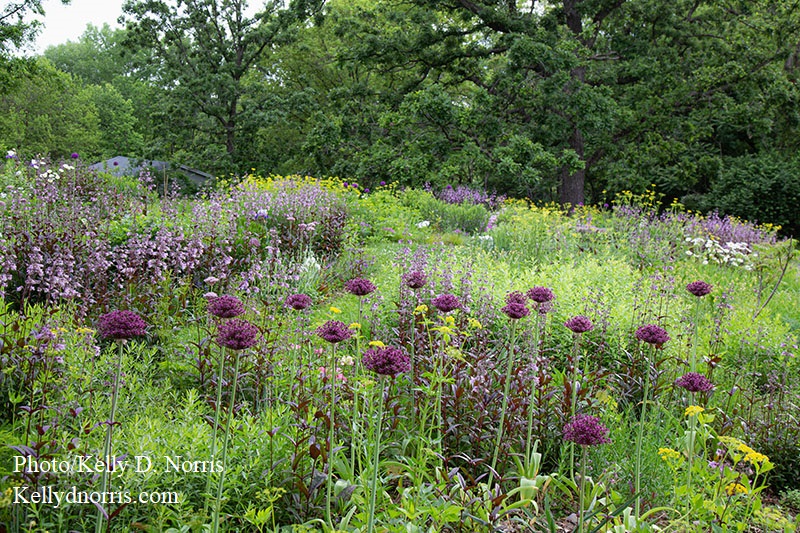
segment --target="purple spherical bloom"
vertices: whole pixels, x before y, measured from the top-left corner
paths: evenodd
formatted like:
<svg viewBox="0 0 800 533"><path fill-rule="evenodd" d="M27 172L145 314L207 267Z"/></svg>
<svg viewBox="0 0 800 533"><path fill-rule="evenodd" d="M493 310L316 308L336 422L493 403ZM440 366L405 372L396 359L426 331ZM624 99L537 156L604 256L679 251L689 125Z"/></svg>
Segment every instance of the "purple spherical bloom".
<svg viewBox="0 0 800 533"><path fill-rule="evenodd" d="M258 327L243 319L234 318L225 322L219 326L217 336L217 343L222 346L235 350L242 350L250 347L256 344L259 332Z"/></svg>
<svg viewBox="0 0 800 533"><path fill-rule="evenodd" d="M609 430L602 424L598 418L589 415L579 414L574 416L568 424L563 428L564 439L583 446L591 446L610 443L612 441L606 436Z"/></svg>
<svg viewBox="0 0 800 533"><path fill-rule="evenodd" d="M427 277L425 273L420 271L413 271L403 276L405 284L412 289L417 289L421 288L426 285L427 281Z"/></svg>
<svg viewBox="0 0 800 533"><path fill-rule="evenodd" d="M350 338L353 334L352 330L349 329L347 325L340 321L330 320L316 329L316 334L327 342L334 344L344 341Z"/></svg>
<svg viewBox="0 0 800 533"><path fill-rule="evenodd" d="M130 311L123 311L117 310L103 315L99 317L97 329L101 336L108 339L129 339L136 336L141 336L145 334L146 323L137 313Z"/></svg>
<svg viewBox="0 0 800 533"><path fill-rule="evenodd" d="M526 305L515 302L510 302L500 310L511 319L517 320L529 315L530 314L530 310Z"/></svg>
<svg viewBox="0 0 800 533"><path fill-rule="evenodd" d="M296 310L303 310L311 306L313 302L311 298L305 294L300 293L296 294L293 294L287 297L284 303L289 307Z"/></svg>
<svg viewBox="0 0 800 533"><path fill-rule="evenodd" d="M712 390L714 387L713 383L704 375L694 372L690 372L678 378L675 382L675 386L680 387L692 393L699 392L706 392Z"/></svg>
<svg viewBox="0 0 800 533"><path fill-rule="evenodd" d="M362 278L355 278L345 282L345 289L352 294L361 297L370 294L376 290L376 286L369 280Z"/></svg>
<svg viewBox="0 0 800 533"><path fill-rule="evenodd" d="M636 338L642 341L659 347L671 339L670 337L664 329L654 324L648 324L638 328L635 334Z"/></svg>
<svg viewBox="0 0 800 533"><path fill-rule="evenodd" d="M713 287L705 281L694 281L696 282L689 283L686 287L687 291L695 296L700 297L704 296L710 293Z"/></svg>
<svg viewBox="0 0 800 533"><path fill-rule="evenodd" d="M366 194L370 192L370 189L369 188L365 188L363 192Z"/></svg>
<svg viewBox="0 0 800 533"><path fill-rule="evenodd" d="M582 315L578 315L571 318L566 321L564 325L569 329L575 333L580 334L587 332L592 330L594 326L591 321L588 317Z"/></svg>
<svg viewBox="0 0 800 533"><path fill-rule="evenodd" d="M451 294L443 294L436 297L432 300L432 305L442 312L445 313L452 311L461 307L461 305L457 297Z"/></svg>
<svg viewBox="0 0 800 533"><path fill-rule="evenodd" d="M208 306L208 312L212 315L220 318L229 319L244 314L245 311L243 303L236 297L228 295L223 295L211 299Z"/></svg>
<svg viewBox="0 0 800 533"><path fill-rule="evenodd" d="M385 186L386 184L386 182L385 181L381 181L380 184L380 186Z"/></svg>
<svg viewBox="0 0 800 533"><path fill-rule="evenodd" d="M555 296L551 289L541 286L535 286L527 291L527 296L532 300L540 304L552 301L555 297Z"/></svg>
<svg viewBox="0 0 800 533"><path fill-rule="evenodd" d="M517 304L526 305L527 301L527 296L519 291L514 291L507 294L504 301L508 304L513 304L511 303Z"/></svg>
<svg viewBox="0 0 800 533"><path fill-rule="evenodd" d="M363 356L362 362L367 369L382 375L387 375L394 376L401 373L406 372L410 369L410 359L401 349L393 347L382 347L380 348L372 348L366 351Z"/></svg>
<svg viewBox="0 0 800 533"><path fill-rule="evenodd" d="M77 159L79 158L79 154L77 153L72 153L71 156L72 159Z"/></svg>

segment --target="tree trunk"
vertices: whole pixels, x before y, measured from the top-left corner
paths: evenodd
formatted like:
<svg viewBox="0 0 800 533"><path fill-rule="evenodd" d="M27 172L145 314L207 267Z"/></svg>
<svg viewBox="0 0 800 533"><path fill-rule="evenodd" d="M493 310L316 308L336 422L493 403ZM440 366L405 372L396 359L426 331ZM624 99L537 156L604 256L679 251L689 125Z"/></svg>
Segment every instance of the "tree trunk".
<svg viewBox="0 0 800 533"><path fill-rule="evenodd" d="M569 168L565 166L561 171L559 190L559 203L573 206L584 203L585 167L576 171L571 173ZM570 140L570 146L578 155L582 161L584 158L584 141L583 136L579 128L574 127Z"/></svg>

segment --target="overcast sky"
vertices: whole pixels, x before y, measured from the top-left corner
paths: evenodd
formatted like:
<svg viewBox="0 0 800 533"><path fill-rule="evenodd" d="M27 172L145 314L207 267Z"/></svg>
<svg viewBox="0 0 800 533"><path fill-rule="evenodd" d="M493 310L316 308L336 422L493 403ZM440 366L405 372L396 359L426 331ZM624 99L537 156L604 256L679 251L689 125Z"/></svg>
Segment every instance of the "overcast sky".
<svg viewBox="0 0 800 533"><path fill-rule="evenodd" d="M40 54L49 46L77 40L84 32L89 23L101 28L105 22L114 27L120 27L116 21L122 13L121 7L124 0L72 0L70 4L65 6L58 0L44 0L43 5L46 15L42 20L44 24L32 49L27 54Z"/></svg>

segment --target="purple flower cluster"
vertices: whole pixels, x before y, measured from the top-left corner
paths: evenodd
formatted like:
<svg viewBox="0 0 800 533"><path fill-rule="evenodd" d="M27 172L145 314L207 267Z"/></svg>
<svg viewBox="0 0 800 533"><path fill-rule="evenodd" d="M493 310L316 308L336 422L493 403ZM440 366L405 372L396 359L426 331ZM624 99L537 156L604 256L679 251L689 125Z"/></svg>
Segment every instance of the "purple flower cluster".
<svg viewBox="0 0 800 533"><path fill-rule="evenodd" d="M714 387L713 383L704 375L694 372L690 372L678 378L675 382L675 386L682 388L692 393L699 392L707 392L713 389Z"/></svg>
<svg viewBox="0 0 800 533"><path fill-rule="evenodd" d="M225 322L219 326L217 336L217 343L221 346L236 350L242 350L255 345L258 339L259 331L257 327L249 322L243 319L234 318Z"/></svg>
<svg viewBox="0 0 800 533"><path fill-rule="evenodd" d="M460 205L465 203L477 205L484 205L491 209L495 209L500 206L506 197L493 194L489 194L485 191L480 189L474 189L470 187L462 185L458 185L455 187L448 185L436 195L442 201L447 203Z"/></svg>
<svg viewBox="0 0 800 533"><path fill-rule="evenodd" d="M647 324L638 328L635 333L636 338L646 343L659 347L671 339L670 337L664 329L654 324Z"/></svg>
<svg viewBox="0 0 800 533"><path fill-rule="evenodd" d="M518 291L510 292L506 297L506 305L501 310L505 315L514 320L520 319L530 314L530 310L526 304L527 299L525 295Z"/></svg>
<svg viewBox="0 0 800 533"><path fill-rule="evenodd" d="M413 271L403 276L404 283L410 288L415 290L421 288L425 286L427 282L427 277L425 273L421 271Z"/></svg>
<svg viewBox="0 0 800 533"><path fill-rule="evenodd" d="M394 376L401 373L406 372L410 369L410 359L401 349L393 347L383 347L379 348L372 348L366 351L363 356L362 362L366 368L378 374Z"/></svg>
<svg viewBox="0 0 800 533"><path fill-rule="evenodd" d="M594 327L591 321L588 317L582 315L578 315L571 318L566 321L564 325L573 332L577 334L581 334L592 330Z"/></svg>
<svg viewBox="0 0 800 533"><path fill-rule="evenodd" d="M285 305L295 310L302 310L306 309L312 305L312 299L308 295L300 293L296 293L291 295L287 297L285 301Z"/></svg>
<svg viewBox="0 0 800 533"><path fill-rule="evenodd" d="M552 290L546 287L542 286L535 286L527 291L527 295L529 299L540 304L549 302L553 300L555 296Z"/></svg>
<svg viewBox="0 0 800 533"><path fill-rule="evenodd" d="M592 446L610 443L611 441L607 436L609 430L601 423L599 419L593 416L583 414L579 414L574 416L568 424L564 427L563 431L564 439L583 446Z"/></svg>
<svg viewBox="0 0 800 533"><path fill-rule="evenodd" d="M334 344L347 340L352 336L353 332L342 321L330 320L317 329L316 333L319 337L328 342Z"/></svg>
<svg viewBox="0 0 800 533"><path fill-rule="evenodd" d="M102 337L108 339L128 339L145 334L146 324L144 320L135 312L117 310L100 316L98 321L97 330Z"/></svg>
<svg viewBox="0 0 800 533"><path fill-rule="evenodd" d="M434 298L431 303L435 307L441 312L445 313L461 308L461 304L457 297L451 294L443 294Z"/></svg>
<svg viewBox="0 0 800 533"><path fill-rule="evenodd" d="M210 314L219 318L227 319L242 315L245 311L244 305L239 299L234 296L226 295L211 298L208 307L208 311Z"/></svg>
<svg viewBox="0 0 800 533"><path fill-rule="evenodd" d="M355 278L345 282L345 290L352 294L360 297L368 295L376 290L376 286L369 280L362 278Z"/></svg>
<svg viewBox="0 0 800 533"><path fill-rule="evenodd" d="M686 285L686 290L693 295L698 297L702 297L708 294L712 291L713 286L704 281L695 281Z"/></svg>

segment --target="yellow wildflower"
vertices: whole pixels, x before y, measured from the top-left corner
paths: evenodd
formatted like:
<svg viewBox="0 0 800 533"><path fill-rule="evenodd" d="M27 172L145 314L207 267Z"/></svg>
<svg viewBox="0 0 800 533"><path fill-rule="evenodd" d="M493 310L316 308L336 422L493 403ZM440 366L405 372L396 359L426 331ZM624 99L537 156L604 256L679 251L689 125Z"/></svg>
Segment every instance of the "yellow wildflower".
<svg viewBox="0 0 800 533"><path fill-rule="evenodd" d="M729 483L725 488L726 493L731 496L738 494L746 494L750 491L745 486L739 483Z"/></svg>
<svg viewBox="0 0 800 533"><path fill-rule="evenodd" d="M743 443L740 443L736 450L746 454L757 453L752 448L747 445Z"/></svg>
<svg viewBox="0 0 800 533"><path fill-rule="evenodd" d="M673 449L669 448L659 448L658 453L660 457L664 460L672 459L676 460L682 458L681 454L677 451Z"/></svg>
<svg viewBox="0 0 800 533"><path fill-rule="evenodd" d="M329 311L335 314L339 314L342 312L341 309L337 308L338 307L331 306Z"/></svg>
<svg viewBox="0 0 800 533"><path fill-rule="evenodd" d="M371 346L381 348L385 347L385 345L382 341L378 340L373 340L369 342L369 346Z"/></svg>
<svg viewBox="0 0 800 533"><path fill-rule="evenodd" d="M759 464L769 460L767 456L758 452L752 451L745 454L744 460L752 464Z"/></svg>
<svg viewBox="0 0 800 533"><path fill-rule="evenodd" d="M720 436L719 439L720 443L724 444L730 448L737 448L745 444L739 439L734 437L726 436Z"/></svg>
<svg viewBox="0 0 800 533"><path fill-rule="evenodd" d="M418 305L415 309L414 313L417 314L424 314L428 312L428 306L424 304Z"/></svg>
<svg viewBox="0 0 800 533"><path fill-rule="evenodd" d="M705 409L699 406L690 406L686 408L685 412L685 416L689 417L698 415L699 414L705 411Z"/></svg>
<svg viewBox="0 0 800 533"><path fill-rule="evenodd" d="M76 333L81 334L94 334L95 332L93 329L85 327L80 327L76 329Z"/></svg>
<svg viewBox="0 0 800 533"><path fill-rule="evenodd" d="M482 329L482 325L481 324L477 319L473 318L469 318L469 327L471 328L478 329Z"/></svg>
<svg viewBox="0 0 800 533"><path fill-rule="evenodd" d="M349 325L349 329L356 329L360 330L361 328L361 324L357 322L354 322Z"/></svg>

